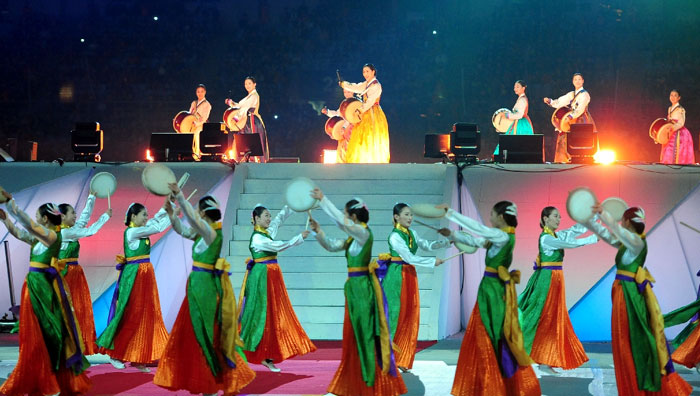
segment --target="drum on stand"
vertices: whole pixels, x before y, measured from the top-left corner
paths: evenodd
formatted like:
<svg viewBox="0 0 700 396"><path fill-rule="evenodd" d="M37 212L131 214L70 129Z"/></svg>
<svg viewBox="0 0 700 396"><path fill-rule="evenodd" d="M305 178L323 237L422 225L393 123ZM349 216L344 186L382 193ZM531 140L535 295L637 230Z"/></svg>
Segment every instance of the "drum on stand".
<svg viewBox="0 0 700 396"><path fill-rule="evenodd" d="M501 108L494 113L492 117L492 123L497 133L503 133L507 132L510 128L514 121L506 118L506 115L510 116L512 113L509 109L505 108Z"/></svg>
<svg viewBox="0 0 700 396"><path fill-rule="evenodd" d="M359 100L353 97L351 98L347 98L342 101L339 108L339 111L343 118L352 124L358 124L361 120L361 108L363 103Z"/></svg>
<svg viewBox="0 0 700 396"><path fill-rule="evenodd" d="M202 125L197 126L195 123L196 117L192 114L187 111L181 111L174 117L173 122L173 126L174 130L178 133L186 133L201 132L202 128Z"/></svg>
<svg viewBox="0 0 700 396"><path fill-rule="evenodd" d="M339 116L335 116L328 119L325 124L325 133L331 138L335 140L342 140L346 131L343 127L345 120Z"/></svg>
<svg viewBox="0 0 700 396"><path fill-rule="evenodd" d="M233 132L239 132L243 130L246 124L247 120L247 115L243 114L236 122L235 118L240 109L239 107L230 107L224 112L223 117L223 121L229 130Z"/></svg>
<svg viewBox="0 0 700 396"><path fill-rule="evenodd" d="M657 118L651 125L649 129L649 136L653 139L655 143L664 145L668 143L673 132L673 124L665 118Z"/></svg>
<svg viewBox="0 0 700 396"><path fill-rule="evenodd" d="M556 109L552 115L551 122L554 128L562 132L570 132L570 124L575 123L575 119L570 119L568 116L572 114L572 110L569 106L564 106Z"/></svg>

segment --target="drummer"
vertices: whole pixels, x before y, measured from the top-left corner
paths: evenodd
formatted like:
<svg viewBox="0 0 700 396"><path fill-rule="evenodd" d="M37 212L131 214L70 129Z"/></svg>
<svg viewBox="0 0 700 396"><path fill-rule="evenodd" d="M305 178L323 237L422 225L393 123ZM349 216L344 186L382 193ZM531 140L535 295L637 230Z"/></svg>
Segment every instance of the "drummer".
<svg viewBox="0 0 700 396"><path fill-rule="evenodd" d="M201 156L201 152L199 148L199 133L202 129L202 125L207 122L211 111L211 105L206 98L206 88L204 84L199 84L196 89L196 94L197 100L191 102L189 113L195 116L193 143L193 152L197 161Z"/></svg>
<svg viewBox="0 0 700 396"><path fill-rule="evenodd" d="M522 80L517 80L514 84L514 92L518 97L511 113L505 113L504 117L508 120L514 121L505 133L507 135L533 135L534 131L532 123L528 115L529 103L525 92L527 87L526 83ZM493 154L495 155L499 154L499 146L498 144Z"/></svg>
<svg viewBox="0 0 700 396"><path fill-rule="evenodd" d="M554 108L558 108L568 106L572 108L572 113L568 116L573 123L588 123L593 124L593 131L597 132L594 122L588 110L588 106L591 100L590 95L583 87L584 81L581 73L576 72L573 76L572 80L575 90L571 91L557 99L545 98L543 99L545 103ZM557 129L558 134L557 139L554 163L568 163L571 158L567 150L567 133Z"/></svg>
<svg viewBox="0 0 700 396"><path fill-rule="evenodd" d="M343 137L338 140L337 151L337 163L346 163L346 158L348 143L350 139L352 133L352 129L353 125L345 119L342 127L344 131ZM338 116L342 117L340 110L329 110L326 106L320 111L329 117L329 118ZM344 98L348 99L353 97L353 92L343 89Z"/></svg>
<svg viewBox="0 0 700 396"><path fill-rule="evenodd" d="M234 117L234 121L237 122L245 116L248 115L248 120L242 132L247 134L256 133L260 135L263 152L263 157L254 157L256 162L269 162L269 151L266 130L264 123L259 114L260 99L256 89L256 81L254 77L249 76L244 79L244 86L249 95L237 102L229 98L225 99L226 104L231 107L237 106L239 109L237 113Z"/></svg>
<svg viewBox="0 0 700 396"><path fill-rule="evenodd" d="M671 105L668 109L668 115L667 119L673 124L672 128L672 132L668 142L661 147L661 163L668 164L693 164L695 161L692 137L689 131L685 126L686 113L684 108L680 104L681 97L677 89L671 90L669 98Z"/></svg>

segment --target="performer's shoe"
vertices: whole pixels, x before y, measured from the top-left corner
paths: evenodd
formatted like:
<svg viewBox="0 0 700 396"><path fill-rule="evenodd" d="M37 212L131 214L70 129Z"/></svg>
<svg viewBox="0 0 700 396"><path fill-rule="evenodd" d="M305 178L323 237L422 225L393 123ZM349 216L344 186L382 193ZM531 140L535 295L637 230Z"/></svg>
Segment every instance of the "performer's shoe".
<svg viewBox="0 0 700 396"><path fill-rule="evenodd" d="M109 362L110 362L112 366L116 369L121 370L126 368L124 363L122 361L112 358L110 358Z"/></svg>
<svg viewBox="0 0 700 396"><path fill-rule="evenodd" d="M551 366L543 364L540 364L538 367L541 372L545 374L555 375L559 375L560 373L554 370L555 369Z"/></svg>
<svg viewBox="0 0 700 396"><path fill-rule="evenodd" d="M149 373L151 372L150 368L149 368L142 364L138 364L134 365L131 366L144 373Z"/></svg>
<svg viewBox="0 0 700 396"><path fill-rule="evenodd" d="M265 359L261 364L266 367L272 372L281 372L281 369L278 368L274 365L272 360L268 359Z"/></svg>
<svg viewBox="0 0 700 396"><path fill-rule="evenodd" d="M403 373L410 373L410 369L407 368L402 366L398 366L399 370Z"/></svg>

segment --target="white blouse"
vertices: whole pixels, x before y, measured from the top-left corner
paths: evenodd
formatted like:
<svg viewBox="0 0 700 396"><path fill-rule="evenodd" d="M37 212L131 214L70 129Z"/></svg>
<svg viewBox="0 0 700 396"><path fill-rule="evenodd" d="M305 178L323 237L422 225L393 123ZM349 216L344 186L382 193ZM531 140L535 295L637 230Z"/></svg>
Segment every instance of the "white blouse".
<svg viewBox="0 0 700 396"><path fill-rule="evenodd" d="M350 83L346 81L342 81L342 88L343 88L354 93L358 93L362 95L367 95L367 98L364 102L361 108L361 112L363 113L370 109L374 104L378 102L381 96L382 90L381 85L376 78L375 78L368 82L367 81L360 83ZM377 83L372 84L375 80Z"/></svg>
<svg viewBox="0 0 700 396"><path fill-rule="evenodd" d="M108 221L110 217L107 213L102 214L98 220L88 227L87 226L93 210L96 197L93 195L89 195L85 206L78 219L72 227L62 229L61 232L62 240L61 249L66 249L70 243L78 240L82 238L91 236L98 232L101 227Z"/></svg>
<svg viewBox="0 0 700 396"><path fill-rule="evenodd" d="M562 96L557 99L552 100L549 105L552 107L557 108L565 106L570 105L572 109L572 117L577 118L584 114L591 99L589 94L583 87L575 91L572 91Z"/></svg>
<svg viewBox="0 0 700 396"><path fill-rule="evenodd" d="M162 207L154 216L153 218L147 221L146 225L139 227L131 227L127 229L126 234L127 243L130 249L135 250L138 248L140 239L165 231L171 224L167 213Z"/></svg>
<svg viewBox="0 0 700 396"><path fill-rule="evenodd" d="M528 100L525 94L521 94L516 101L511 114L506 119L513 120L517 120L527 116L528 110Z"/></svg>
<svg viewBox="0 0 700 396"><path fill-rule="evenodd" d="M201 234L202 237L193 248L196 253L203 253L216 238L216 233L210 224L200 217L195 211L190 202L186 200L181 190L176 198L183 212L189 223L190 227L185 228L178 217L174 215L170 216L170 221L175 232L187 239L194 240Z"/></svg>
<svg viewBox="0 0 700 396"><path fill-rule="evenodd" d="M255 110L255 114L259 114L259 108L260 100L259 95L255 88L244 98L240 100L237 104L239 110L236 116L240 118L246 115L249 109L254 108Z"/></svg>
<svg viewBox="0 0 700 396"><path fill-rule="evenodd" d="M269 251L276 252L280 252L294 246L300 245L305 241L301 233L297 235L288 241L278 241L274 240L278 232L279 228L282 224L292 213L289 207L285 205L275 218L271 222L266 230L271 239L258 234L253 235L250 246L257 252Z"/></svg>
<svg viewBox="0 0 700 396"><path fill-rule="evenodd" d="M580 224L576 224L568 229L556 232L557 238L549 234L542 234L539 240L540 246L545 254L549 255L553 254L556 250L574 248L596 243L599 239L595 234L584 238L577 238L588 231L586 227Z"/></svg>
<svg viewBox="0 0 700 396"><path fill-rule="evenodd" d="M198 117L197 118L194 124L198 126L207 122L211 111L211 105L206 98L201 101L192 101L189 113L194 114Z"/></svg>
<svg viewBox="0 0 700 396"><path fill-rule="evenodd" d="M677 121L672 124L672 130L676 131L684 127L686 115L685 109L678 104L668 108L668 119L670 120L672 119Z"/></svg>
<svg viewBox="0 0 700 396"><path fill-rule="evenodd" d="M389 238L389 244L399 255L403 261L412 265L433 268L435 267L436 259L435 257L424 257L413 254L410 250L404 239L396 233L392 232ZM419 248L428 251L434 251L448 247L450 244L450 240L439 240L431 241L421 238L417 233L410 229L409 230L413 237Z"/></svg>
<svg viewBox="0 0 700 396"><path fill-rule="evenodd" d="M486 248L489 241L491 244L487 251L488 257L494 257L510 240L508 234L503 230L486 226L478 222L451 209L449 209L446 215L447 219L460 225L468 231L479 235L482 237L476 237L463 232L453 232L450 239L472 246Z"/></svg>
<svg viewBox="0 0 700 396"><path fill-rule="evenodd" d="M618 223L613 220L608 213L604 211L599 217L601 221L607 225L607 228L600 223L597 216L590 220L585 226L597 235L603 240L615 248L619 248L621 244L628 248L623 255L622 259L622 263L626 265L630 264L637 258L644 248L644 242L641 237L637 234L625 229Z"/></svg>
<svg viewBox="0 0 700 396"><path fill-rule="evenodd" d="M342 212L336 208L332 202L325 196L320 202L321 208L336 224L341 230L353 238L353 240L349 248L350 255L355 256L359 255L365 243L368 241L370 234L368 229L360 224L357 224L346 218ZM346 239L327 237L323 231L320 233L316 234L316 238L320 245L327 250L333 252L345 250Z"/></svg>

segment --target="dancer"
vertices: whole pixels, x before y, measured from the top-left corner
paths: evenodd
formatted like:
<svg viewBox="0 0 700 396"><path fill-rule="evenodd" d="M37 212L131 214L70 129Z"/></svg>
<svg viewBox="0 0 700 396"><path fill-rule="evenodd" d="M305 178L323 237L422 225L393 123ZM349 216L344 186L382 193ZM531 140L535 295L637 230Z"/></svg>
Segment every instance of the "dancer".
<svg viewBox="0 0 700 396"><path fill-rule="evenodd" d="M670 137L668 143L662 146L661 151L661 162L665 164L695 164L693 141L689 131L685 126L686 113L684 108L680 104L681 97L678 90L671 90L669 98L671 105L668 110L668 114L667 119L673 124L672 128L673 132Z"/></svg>
<svg viewBox="0 0 700 396"><path fill-rule="evenodd" d="M19 208L8 192L2 191L3 195L9 200L6 205L9 213L25 230L16 227L4 211L0 209L0 218L13 236L31 246L30 268L23 285L20 306L19 355L16 366L0 388L0 393L9 396L30 394L35 395L83 394L89 390L91 383L84 371L89 365L84 355L80 328L72 309L69 289L65 284L60 273L62 264L57 260L61 244L60 226L62 216L57 206L51 203L42 204L36 212L36 221L31 220L29 216Z"/></svg>
<svg viewBox="0 0 700 396"><path fill-rule="evenodd" d="M389 163L390 157L389 135L386 117L379 104L382 91L382 87L376 77L376 67L370 63L364 65L362 70L365 81L360 83L351 83L344 81L339 83L343 89L363 95L363 103L360 110L362 119L354 128L347 148L347 163Z"/></svg>
<svg viewBox="0 0 700 396"><path fill-rule="evenodd" d="M557 99L545 98L543 102L554 108L558 108L566 106L570 106L573 112L569 116L571 123L588 123L593 124L593 130L596 131L595 123L588 110L588 106L591 99L590 94L583 88L584 80L580 73L574 73L572 80L575 89ZM567 150L567 132L557 130L557 137L555 158L554 162L561 163L568 163L571 158Z"/></svg>
<svg viewBox="0 0 700 396"><path fill-rule="evenodd" d="M474 307L461 346L451 395L509 395L532 396L541 394L539 382L531 366L533 362L525 350L518 316L515 284L519 282L520 274L518 270L508 271L512 263L517 223L517 209L515 204L509 201L501 201L494 205L490 215L490 221L493 227L488 227L443 205L437 206L446 210L446 218L460 225L468 231L480 235L478 238L466 233L455 233L446 229L440 231L443 235L463 243L487 249L484 275L478 289L477 302Z"/></svg>
<svg viewBox="0 0 700 396"><path fill-rule="evenodd" d="M245 98L241 99L240 102L236 102L229 98L224 101L230 107L238 106L238 111L233 119L237 122L244 117L248 117L245 127L241 133L248 134L252 134L256 133L260 136L263 153L263 157L254 157L257 162L267 162L269 159L269 152L268 143L265 125L259 114L260 98L256 88L257 84L254 77L249 76L244 79L244 86L248 94Z"/></svg>
<svg viewBox="0 0 700 396"><path fill-rule="evenodd" d="M91 190L84 208L76 222L76 212L70 204L64 203L58 206L62 216L61 233L62 240L59 258L66 261L66 268L61 272L71 292L72 302L76 317L79 323L85 346L84 355L92 355L97 353L96 338L91 295L83 270L78 261L80 248L79 239L91 236L98 232L101 228L112 216L112 208L108 209L98 220L88 227L87 226L93 210L96 197Z"/></svg>
<svg viewBox="0 0 700 396"><path fill-rule="evenodd" d="M127 361L142 372L151 372L146 365L159 359L166 345L168 334L163 322L154 270L150 260L151 245L149 236L162 232L170 226L168 215L162 207L149 221L146 208L141 203L132 203L127 210L125 221L126 229L124 233L124 256L117 256L119 276L112 300L107 326L97 341L99 352L110 356L110 362L116 369L124 369Z"/></svg>
<svg viewBox="0 0 700 396"><path fill-rule="evenodd" d="M386 294L389 312L391 335L394 342L398 348L396 355L396 365L405 373L412 367L416 351L420 320L420 307L418 281L415 266L433 268L443 263L441 259L434 257L422 257L416 255L418 248L428 251L433 251L446 248L451 244L450 240L429 241L419 237L410 227L413 220L413 214L410 207L404 203L397 203L393 209L393 217L394 227L388 239L391 258L382 284Z"/></svg>
<svg viewBox="0 0 700 396"><path fill-rule="evenodd" d="M689 368L695 368L700 374L700 327L698 326L700 309L700 293L698 293L698 300L664 315L664 323L665 327L670 327L690 321L671 343L675 349L671 356L672 360ZM700 276L700 271L697 275Z"/></svg>
<svg viewBox="0 0 700 396"><path fill-rule="evenodd" d="M236 394L255 378L255 373L247 366L238 335L238 315L236 311L234 292L228 276L229 264L221 255L223 236L221 228L221 212L217 201L211 195L200 198L197 212L186 199L175 182L168 185L191 227L184 228L167 198L164 207L169 216L174 231L186 238L194 241L192 252L193 267L187 279L186 295L172 329L167 345L159 363L154 382L158 386L174 391L183 389L196 394L215 395L220 389L225 394Z"/></svg>
<svg viewBox="0 0 700 396"><path fill-rule="evenodd" d="M603 225L593 218L585 225L603 240L619 250L614 260L617 272L612 289L612 351L618 392L620 396L649 394L646 392L656 392L660 395L689 395L693 388L676 373L669 355L664 329L663 318L651 285L655 281L644 266L647 253L647 242L644 234L645 224L645 214L641 208L631 207L624 212L621 223L615 222L599 203L592 208L594 212L600 215Z"/></svg>
<svg viewBox="0 0 700 396"><path fill-rule="evenodd" d="M584 238L577 238L588 231L583 225L577 224L568 229L557 232L562 218L557 208L549 206L541 210L540 225L542 232L539 238L539 251L533 273L518 300L525 348L535 362L539 364L540 371L552 374L558 374L552 367L560 367L567 370L579 367L588 360L582 345L575 334L566 308L565 289L563 270L564 249L575 248L598 242L595 234Z"/></svg>
<svg viewBox="0 0 700 396"><path fill-rule="evenodd" d="M514 121L504 135L530 135L534 134L534 129L531 121L528 115L529 106L529 102L525 92L527 87L526 83L522 80L517 80L514 84L514 92L518 97L510 115L506 114L503 116L507 119ZM499 145L497 145L493 155L499 155Z"/></svg>
<svg viewBox="0 0 700 396"><path fill-rule="evenodd" d="M357 198L346 202L344 213L339 211L320 189L316 188L312 193L312 197L320 201L321 208L349 238L345 239L327 237L317 222L310 218L310 227L316 234L316 238L321 246L332 252L344 251L347 260L348 276L344 287L345 305L341 362L328 389L328 393L343 396L391 396L405 394L407 390L402 378L397 372L388 325L382 288L375 274L376 262L370 263L373 235L367 224L369 220L369 212L365 204Z"/></svg>
<svg viewBox="0 0 700 396"><path fill-rule="evenodd" d="M240 332L246 356L249 362L263 365L273 372L282 371L274 365L295 356L300 356L316 350L315 346L310 340L298 320L290 302L280 267L277 261L277 253L294 246L301 245L310 233L307 229L288 241L274 241L281 224L293 213L286 204L273 220L270 213L265 207L258 205L253 209L252 218L254 230L251 236L249 247L252 257L247 263L247 270L244 277L239 305L241 328Z"/></svg>

